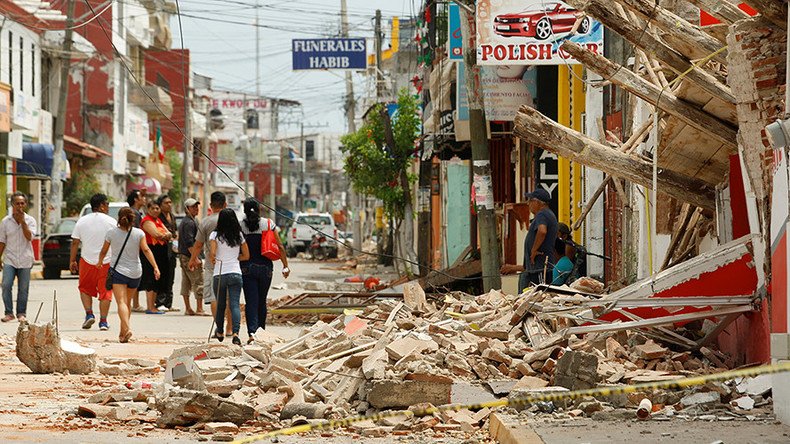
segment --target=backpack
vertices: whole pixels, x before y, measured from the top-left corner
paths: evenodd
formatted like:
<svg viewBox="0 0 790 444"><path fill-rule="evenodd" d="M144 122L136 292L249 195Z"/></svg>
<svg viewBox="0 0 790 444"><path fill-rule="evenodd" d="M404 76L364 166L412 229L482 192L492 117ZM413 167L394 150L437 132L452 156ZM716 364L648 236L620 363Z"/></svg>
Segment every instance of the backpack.
<svg viewBox="0 0 790 444"><path fill-rule="evenodd" d="M280 251L275 232L271 228L271 220L267 218L267 230L262 233L261 240L261 255L266 258L275 261L280 260Z"/></svg>

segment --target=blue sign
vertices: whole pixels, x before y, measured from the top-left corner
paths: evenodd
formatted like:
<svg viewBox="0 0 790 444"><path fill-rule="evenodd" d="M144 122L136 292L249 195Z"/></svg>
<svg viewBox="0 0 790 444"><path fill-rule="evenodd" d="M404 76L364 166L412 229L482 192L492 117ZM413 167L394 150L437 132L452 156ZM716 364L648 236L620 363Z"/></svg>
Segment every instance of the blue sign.
<svg viewBox="0 0 790 444"><path fill-rule="evenodd" d="M461 27L461 17L460 6L452 2L449 6L449 23L448 28L449 34L448 38L449 54L449 59L453 61L459 61L463 60L463 41Z"/></svg>
<svg viewBox="0 0 790 444"><path fill-rule="evenodd" d="M292 42L293 70L322 70L367 69L367 55L366 40L362 38L329 38L327 39L294 39Z"/></svg>

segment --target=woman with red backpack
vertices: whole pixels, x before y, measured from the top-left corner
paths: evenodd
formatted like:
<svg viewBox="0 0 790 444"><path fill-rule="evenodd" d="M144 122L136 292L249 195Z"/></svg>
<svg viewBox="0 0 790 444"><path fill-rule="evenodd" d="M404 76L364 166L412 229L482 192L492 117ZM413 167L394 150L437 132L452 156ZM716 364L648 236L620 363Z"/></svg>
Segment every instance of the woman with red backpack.
<svg viewBox="0 0 790 444"><path fill-rule="evenodd" d="M274 261L281 260L283 264L282 274L286 279L290 273L285 249L282 244L278 235L279 230L274 221L260 216L260 207L257 201L251 197L244 201L243 207L245 216L241 225L250 254L249 260L241 262L244 296L245 294L245 313L249 337L247 343L252 343L255 339L254 335L259 327L265 329L267 310L267 296L272 281Z"/></svg>

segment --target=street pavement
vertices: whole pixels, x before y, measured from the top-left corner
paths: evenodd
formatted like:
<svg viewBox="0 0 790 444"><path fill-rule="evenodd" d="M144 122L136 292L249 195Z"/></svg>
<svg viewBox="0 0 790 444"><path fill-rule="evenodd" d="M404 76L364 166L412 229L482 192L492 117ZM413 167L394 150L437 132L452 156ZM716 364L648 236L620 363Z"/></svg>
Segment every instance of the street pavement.
<svg viewBox="0 0 790 444"><path fill-rule="evenodd" d="M118 320L115 302L113 301L108 319L110 331L98 331L98 302L94 300L94 311L97 317L97 321L89 331L81 328L85 313L80 301L77 276L73 276L67 271L63 271L60 279L49 280L35 279L31 281L27 318L33 322L40 308L39 322L47 322L53 319L55 301L57 301L57 314L59 331L64 338L78 340L89 345L93 342L117 342L118 330ZM207 338L212 324L212 317L184 316L184 301L180 295L181 271L177 266L176 272L174 306L182 310L161 315L147 315L143 313L132 313L131 325L134 335L133 340L179 340ZM333 269L340 264L291 259L290 264L291 274L287 281L290 287L306 281L333 281L348 276ZM297 336L298 328L272 326L266 329L287 339ZM13 337L18 326L18 322L0 323L0 335L5 334ZM281 273L281 263L275 265L272 287L280 287L285 281ZM280 290L272 288L269 294L269 301L275 300L281 297L301 290ZM242 324L241 333L242 338L246 338L246 327ZM140 298L141 304L145 305L145 295L141 291ZM190 304L195 307L194 297ZM17 290L15 286L14 299Z"/></svg>

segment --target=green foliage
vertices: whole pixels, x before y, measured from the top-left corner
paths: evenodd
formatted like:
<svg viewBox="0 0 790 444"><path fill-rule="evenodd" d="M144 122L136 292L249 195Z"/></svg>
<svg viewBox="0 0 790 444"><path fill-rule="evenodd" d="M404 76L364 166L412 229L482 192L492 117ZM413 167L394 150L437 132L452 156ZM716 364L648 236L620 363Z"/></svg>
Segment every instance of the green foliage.
<svg viewBox="0 0 790 444"><path fill-rule="evenodd" d="M168 191L168 194L174 202L174 208L181 208L180 204L182 201L182 172L183 162L180 158L176 149L171 149L166 151L165 155L170 167L171 172L173 176L173 185L172 189Z"/></svg>
<svg viewBox="0 0 790 444"><path fill-rule="evenodd" d="M89 202L91 197L96 194L104 192L101 187L98 181L93 174L72 174L71 178L65 182L63 189L64 203L61 213L61 217L67 217L73 215L78 215L84 205Z"/></svg>
<svg viewBox="0 0 790 444"><path fill-rule="evenodd" d="M384 105L378 105L368 113L368 120L355 132L342 137L342 149L345 154L344 169L354 188L357 192L379 198L383 203L385 212L389 218L403 218L406 201L400 178L402 173L407 170L415 150L414 143L417 137L421 122L418 112L418 100L404 89L398 94L398 110L392 119L392 129L396 147L386 147L383 117L380 112Z"/></svg>

